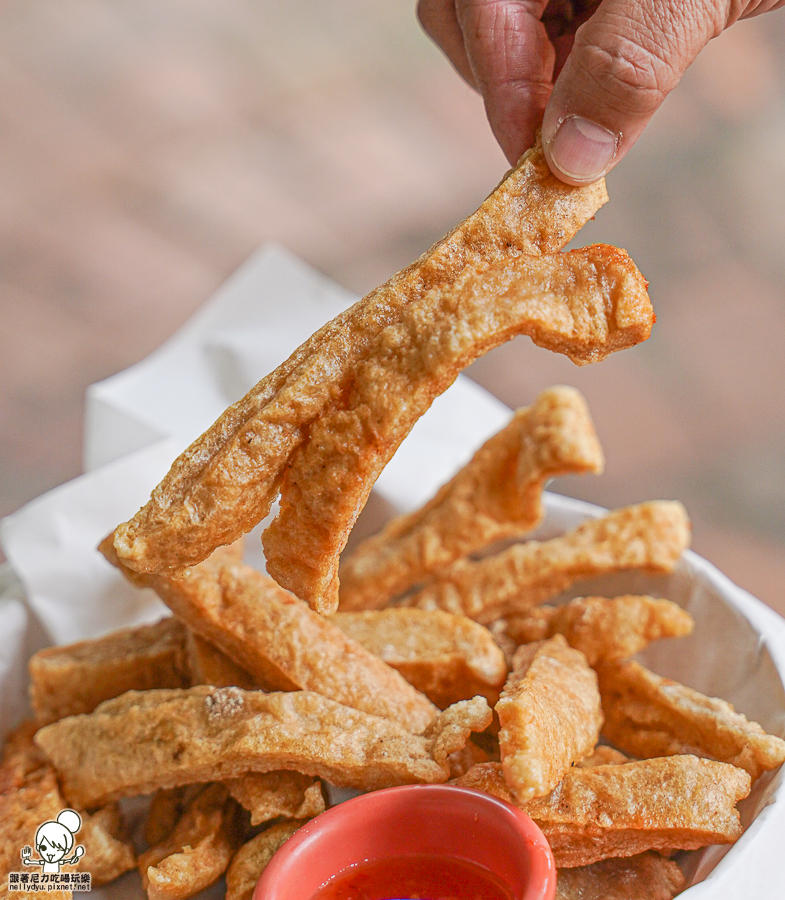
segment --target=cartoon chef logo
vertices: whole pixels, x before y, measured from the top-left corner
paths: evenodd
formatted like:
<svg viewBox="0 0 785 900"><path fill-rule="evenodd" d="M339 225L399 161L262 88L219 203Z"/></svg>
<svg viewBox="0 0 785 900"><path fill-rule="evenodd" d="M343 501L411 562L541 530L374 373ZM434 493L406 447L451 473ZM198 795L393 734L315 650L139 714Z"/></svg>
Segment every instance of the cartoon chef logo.
<svg viewBox="0 0 785 900"><path fill-rule="evenodd" d="M23 847L21 852L22 862L24 866L42 866L42 874L56 874L60 872L60 865L74 865L86 851L82 845L74 846L74 835L80 830L82 823L79 813L72 809L65 809L60 812L56 820L46 821L39 826L35 835L35 849L41 856L37 859L32 858L32 849L28 846Z"/></svg>

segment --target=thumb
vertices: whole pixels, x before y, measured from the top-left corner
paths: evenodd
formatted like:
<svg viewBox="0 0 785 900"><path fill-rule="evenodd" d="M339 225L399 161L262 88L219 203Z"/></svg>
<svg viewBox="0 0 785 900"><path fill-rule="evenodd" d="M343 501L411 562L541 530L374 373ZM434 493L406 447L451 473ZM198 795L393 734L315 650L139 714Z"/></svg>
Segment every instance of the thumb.
<svg viewBox="0 0 785 900"><path fill-rule="evenodd" d="M563 180L572 184L586 184L604 175L620 161L636 141L655 112L708 41L723 30L728 20L730 0L604 0L596 12L576 33L573 49L557 81L545 112L542 132L546 158L552 171Z"/></svg>

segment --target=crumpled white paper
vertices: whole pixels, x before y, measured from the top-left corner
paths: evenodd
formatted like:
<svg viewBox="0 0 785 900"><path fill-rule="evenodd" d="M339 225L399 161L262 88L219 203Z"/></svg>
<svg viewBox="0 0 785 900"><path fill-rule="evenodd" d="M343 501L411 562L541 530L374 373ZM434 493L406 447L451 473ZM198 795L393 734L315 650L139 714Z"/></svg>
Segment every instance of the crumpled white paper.
<svg viewBox="0 0 785 900"><path fill-rule="evenodd" d="M311 333L353 301L353 297L280 248L270 245L253 256L173 338L140 364L88 389L85 443L85 475L47 493L0 522L0 541L12 567L0 569L0 737L26 714L26 659L41 646L94 636L123 626L158 619L167 612L152 592L133 589L94 549L102 537L141 507L174 458L230 404L287 357ZM656 671L728 700L771 732L785 736L785 622L698 557L688 553L675 574L664 578L628 573L581 584L574 594L635 592L667 596L685 606L697 620L696 632L688 638L651 645L641 658ZM377 483L378 509L412 509L427 499L510 415L504 406L468 379L459 378L415 427ZM714 848L689 855L685 865L693 880L701 880L682 895L692 900L724 900L731 897L781 898L785 867L780 848L785 830L785 790L780 773L762 778L742 808L744 822L754 821L734 848ZM551 536L600 511L588 504L549 494L548 517L536 536ZM100 898L143 897L136 875L94 893ZM250 547L252 560L261 563L258 545Z"/></svg>

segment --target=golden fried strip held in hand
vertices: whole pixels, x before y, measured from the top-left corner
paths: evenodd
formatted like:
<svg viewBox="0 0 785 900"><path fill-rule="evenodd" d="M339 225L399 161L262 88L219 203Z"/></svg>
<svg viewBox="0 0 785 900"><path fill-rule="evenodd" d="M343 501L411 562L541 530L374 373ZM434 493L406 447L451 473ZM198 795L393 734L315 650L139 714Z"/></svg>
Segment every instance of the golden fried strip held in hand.
<svg viewBox="0 0 785 900"><path fill-rule="evenodd" d="M548 796L532 800L521 806L542 830L552 849L557 866L569 868L588 865L608 857L634 856L647 850L695 849L711 844L734 843L743 831L735 804L750 792L749 774L734 766L691 756L674 756L624 764L571 769L560 783ZM511 797L503 778L501 764L486 763L475 766L454 783L486 792L510 801Z"/></svg>
<svg viewBox="0 0 785 900"><path fill-rule="evenodd" d="M607 859L588 866L558 870L555 900L672 900L685 887L686 879L676 863L650 851L632 857Z"/></svg>
<svg viewBox="0 0 785 900"><path fill-rule="evenodd" d="M695 626L692 616L673 602L648 596L623 595L612 599L601 597L588 597L576 598L561 607L542 606L531 609L525 616L508 618L505 633L519 644L545 639L557 633L564 635L569 644L583 653L591 666L607 661L614 661L631 657L657 639L689 635Z"/></svg>
<svg viewBox="0 0 785 900"><path fill-rule="evenodd" d="M150 848L139 857L138 864L143 886L147 892L149 900L185 900L214 883L226 870L241 841L242 835L238 805L228 795L226 788L220 784L208 784L190 802L172 831L162 842Z"/></svg>
<svg viewBox="0 0 785 900"><path fill-rule="evenodd" d="M310 423L341 393L355 362L363 357L380 330L397 321L405 306L432 290L447 289L466 267L478 268L522 254L546 254L559 252L607 200L604 181L576 189L562 183L550 173L539 140L478 209L420 258L321 329L223 415L178 458L145 507L116 531L116 547L122 561L137 572L173 572L206 559L218 545L230 543L265 517L276 494L282 468L303 438Z"/></svg>
<svg viewBox="0 0 785 900"><path fill-rule="evenodd" d="M727 762L746 770L755 781L764 771L776 768L785 761L785 740L765 733L762 727L734 710L732 705L721 699L708 697L679 683L659 676L634 661L599 667L598 673L606 722L603 733L624 751L643 758L687 753Z"/></svg>
<svg viewBox="0 0 785 900"><path fill-rule="evenodd" d="M501 725L499 736L502 763L505 779L518 804L546 795L558 784L572 765L591 753L597 742L603 721L596 675L580 652L569 647L562 635L518 648L513 661L513 669L495 708Z"/></svg>
<svg viewBox="0 0 785 900"><path fill-rule="evenodd" d="M88 715L68 717L38 731L35 739L61 775L63 790L71 803L91 807L110 799L186 784L241 777L248 773L286 769L321 777L338 786L369 790L409 783L442 783L449 777L449 755L462 747L470 731L481 731L489 725L492 714L483 697L461 702L438 715L425 735L414 735L391 721L343 706L314 692L265 693L234 688L199 686L185 690L131 692L105 703Z"/></svg>
<svg viewBox="0 0 785 900"><path fill-rule="evenodd" d="M537 526L543 517L542 492L546 480L563 474L602 471L603 455L584 399L576 389L561 386L545 390L530 407L518 410L507 426L483 444L470 461L419 510L393 519L376 535L362 542L340 566L340 610L381 609L387 601L458 559L501 539L524 534Z"/></svg>
<svg viewBox="0 0 785 900"><path fill-rule="evenodd" d="M374 715L387 716L414 733L422 731L437 712L436 707L382 660L349 638L327 619L314 612L268 577L244 564L225 560L219 553L179 577L138 575L120 566L121 570L136 583L152 587L182 621L217 647L268 690L314 690L340 703ZM106 539L100 547L110 561L119 566L110 539Z"/></svg>
<svg viewBox="0 0 785 900"><path fill-rule="evenodd" d="M300 819L308 819L318 815L325 810L325 803L320 780L297 772L284 770L264 773L252 773L237 779L231 779L225 782L230 794L242 806L251 813L251 825L256 826L275 818Z"/></svg>
<svg viewBox="0 0 785 900"><path fill-rule="evenodd" d="M189 679L185 657L185 629L181 622L171 617L153 624L122 629L102 637L62 646L49 647L34 654L29 661L31 702L39 725L47 724L65 716L91 712L99 703L130 690L188 687Z"/></svg>
<svg viewBox="0 0 785 900"><path fill-rule="evenodd" d="M243 845L237 852L231 862L226 875L226 900L252 900L254 890L259 879L275 853L308 819L304 818L298 821L286 822L274 825Z"/></svg>
<svg viewBox="0 0 785 900"><path fill-rule="evenodd" d="M396 323L380 332L367 357L356 365L348 393L312 423L308 440L296 450L282 477L280 511L262 537L270 576L322 613L334 612L338 604L338 560L353 525L379 475L415 423L466 366L482 354L517 335L526 334L538 344L580 362L591 362L647 338L654 318L643 278L624 251L601 245L583 249L545 257L520 256L504 264L462 274L449 292L434 292L409 305Z"/></svg>
<svg viewBox="0 0 785 900"><path fill-rule="evenodd" d="M515 545L500 553L477 562L460 561L447 568L419 591L404 599L402 605L426 609L440 608L487 623L501 617L523 613L580 580L626 569L642 569L654 572L670 572L689 543L690 524L683 506L679 502L653 501L615 510L600 518L587 520L571 532L544 542L531 541Z"/></svg>
<svg viewBox="0 0 785 900"><path fill-rule="evenodd" d="M438 611L392 608L385 610L337 613L329 619L348 636L402 674L405 679L442 709L455 702L481 694L494 705L507 674L507 667L504 655L487 629L466 617Z"/></svg>

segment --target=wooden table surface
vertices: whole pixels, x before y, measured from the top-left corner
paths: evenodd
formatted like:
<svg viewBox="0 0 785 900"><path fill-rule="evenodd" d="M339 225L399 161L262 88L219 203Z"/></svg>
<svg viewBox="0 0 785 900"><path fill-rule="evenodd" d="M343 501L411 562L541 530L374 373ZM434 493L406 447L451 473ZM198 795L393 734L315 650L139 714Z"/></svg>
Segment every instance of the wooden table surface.
<svg viewBox="0 0 785 900"><path fill-rule="evenodd" d="M144 357L172 333L261 242L273 238L357 293L365 293L421 252L482 199L506 168L486 126L481 103L418 30L411 3L392 0L189 1L9 0L0 14L0 515L79 473L84 388ZM694 520L694 547L750 591L785 613L785 12L740 23L710 45L667 101L635 149L608 180L612 201L580 235L580 242L605 241L626 247L649 280L659 322L649 343L582 370L519 339L474 364L469 373L511 406L524 405L550 383L572 383L587 395L608 457L606 475L556 482L555 489L612 506L653 498L681 498Z"/></svg>

